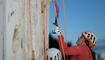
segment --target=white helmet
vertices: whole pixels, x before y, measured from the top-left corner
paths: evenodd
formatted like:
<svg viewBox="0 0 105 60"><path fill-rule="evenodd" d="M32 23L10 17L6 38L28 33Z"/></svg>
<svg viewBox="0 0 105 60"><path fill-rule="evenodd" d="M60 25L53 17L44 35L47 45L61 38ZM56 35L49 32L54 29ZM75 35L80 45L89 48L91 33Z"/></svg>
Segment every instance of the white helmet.
<svg viewBox="0 0 105 60"><path fill-rule="evenodd" d="M85 39L89 41L89 47L91 47L91 48L95 46L96 44L96 39L97 41L95 34L91 32L83 32L82 34L85 38Z"/></svg>
<svg viewBox="0 0 105 60"><path fill-rule="evenodd" d="M62 56L60 50L59 50L55 48L51 48L47 50L47 59L50 60L61 60L62 58Z"/></svg>

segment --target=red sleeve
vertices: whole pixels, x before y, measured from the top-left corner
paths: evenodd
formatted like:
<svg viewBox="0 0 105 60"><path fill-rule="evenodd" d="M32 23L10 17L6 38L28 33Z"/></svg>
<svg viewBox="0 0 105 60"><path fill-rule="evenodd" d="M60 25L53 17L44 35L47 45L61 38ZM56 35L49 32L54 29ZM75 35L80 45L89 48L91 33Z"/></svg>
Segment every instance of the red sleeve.
<svg viewBox="0 0 105 60"><path fill-rule="evenodd" d="M54 4L56 9L57 16L59 16L59 8L57 3L55 2L57 1L53 1Z"/></svg>
<svg viewBox="0 0 105 60"><path fill-rule="evenodd" d="M67 47L67 46L64 41L64 39L62 35L61 35L59 36L58 37L58 41L60 49L63 55L80 55L81 50L82 51L80 46L72 47ZM63 45L63 49L62 47ZM63 52L64 50L64 54Z"/></svg>

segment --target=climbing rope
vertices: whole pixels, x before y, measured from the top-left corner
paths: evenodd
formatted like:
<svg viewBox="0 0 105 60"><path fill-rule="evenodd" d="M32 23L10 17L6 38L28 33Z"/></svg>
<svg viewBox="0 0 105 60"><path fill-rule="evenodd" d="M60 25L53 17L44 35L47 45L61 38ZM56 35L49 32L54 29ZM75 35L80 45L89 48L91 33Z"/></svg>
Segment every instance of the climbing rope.
<svg viewBox="0 0 105 60"><path fill-rule="evenodd" d="M63 1L63 8L64 14L65 26L65 31L66 43L67 45L67 36L66 25L66 20L65 11L64 0Z"/></svg>
<svg viewBox="0 0 105 60"><path fill-rule="evenodd" d="M47 60L47 56L46 47L46 31L45 18L45 9L44 4L44 0L42 0L43 10L43 18L44 30L44 50L45 60Z"/></svg>
<svg viewBox="0 0 105 60"><path fill-rule="evenodd" d="M42 0L42 2L43 4L42 5L43 5L43 24L44 24L44 54L45 54L45 60L47 60L47 52L46 52L46 25L45 25L45 8L44 8L44 0ZM33 56L33 47L32 47L32 24L31 24L31 7L30 7L30 0L28 0L28 8L30 9L28 11L29 11L29 24L30 24L30 44L31 44L31 54L32 54L32 58L34 58L34 56ZM66 17L65 17L65 7L64 7L64 0L63 0L64 20L65 20L65 36L66 36L66 44L67 44L67 32L66 32ZM62 45L62 41L61 41L61 46L62 46L63 52L64 54L66 54L64 53L63 45ZM57 18L57 24L59 28L58 18ZM56 11L55 5L54 5L55 11ZM64 55L64 60L65 60L65 55ZM56 17L57 17L57 13L56 13ZM55 0L52 1L55 2ZM60 29L59 29L59 32L60 32ZM61 39L61 36L60 36L60 39ZM54 4L55 4L55 3ZM32 60L33 60L33 59Z"/></svg>
<svg viewBox="0 0 105 60"><path fill-rule="evenodd" d="M34 52L32 44L32 30L31 17L31 11L30 0L28 0L28 7L29 15L29 19L30 31L30 42L31 46L30 44L31 48L31 52L32 60L34 60Z"/></svg>
<svg viewBox="0 0 105 60"><path fill-rule="evenodd" d="M58 28L59 26L58 19L57 14L58 13L56 13L57 21L57 22ZM63 46L62 44L62 41L61 42L61 46L63 51L63 55L64 53L65 55ZM54 2L54 6L55 10L56 11L55 4ZM66 59L64 54L64 60ZM60 28L59 27L59 32L60 32ZM61 36L60 35L60 40L61 40ZM55 2L55 0L52 1Z"/></svg>
<svg viewBox="0 0 105 60"><path fill-rule="evenodd" d="M64 0L63 1L63 10L64 14L65 26L65 32L66 42L66 46L67 44L67 35L66 24L66 20L65 11ZM68 60L68 56L67 55L67 60Z"/></svg>

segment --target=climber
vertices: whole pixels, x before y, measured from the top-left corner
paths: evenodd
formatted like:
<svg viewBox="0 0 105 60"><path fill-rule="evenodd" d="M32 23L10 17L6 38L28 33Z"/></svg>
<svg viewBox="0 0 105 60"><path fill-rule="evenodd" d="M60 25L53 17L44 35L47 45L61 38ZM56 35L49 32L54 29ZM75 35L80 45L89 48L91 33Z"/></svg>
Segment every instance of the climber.
<svg viewBox="0 0 105 60"><path fill-rule="evenodd" d="M61 33L60 31L59 33L59 27L56 27L55 32L57 33L58 37L58 41L60 48L61 51L63 55L72 55L70 60L95 60L95 54L92 50L91 48L93 48L96 44L96 40L97 40L95 35L93 34L95 33L89 32L83 32L81 36L78 38L77 43L76 41L77 46L72 47L74 46L70 47L69 47L64 43L64 39L62 34ZM63 49L62 47L63 45Z"/></svg>

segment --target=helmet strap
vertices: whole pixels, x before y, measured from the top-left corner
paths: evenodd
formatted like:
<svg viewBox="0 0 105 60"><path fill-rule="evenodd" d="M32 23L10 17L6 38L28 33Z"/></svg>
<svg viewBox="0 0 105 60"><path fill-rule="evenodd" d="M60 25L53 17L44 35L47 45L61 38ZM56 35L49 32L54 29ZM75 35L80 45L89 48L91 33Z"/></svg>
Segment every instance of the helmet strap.
<svg viewBox="0 0 105 60"><path fill-rule="evenodd" d="M85 42L88 47L89 47L89 42L86 38L85 41Z"/></svg>

